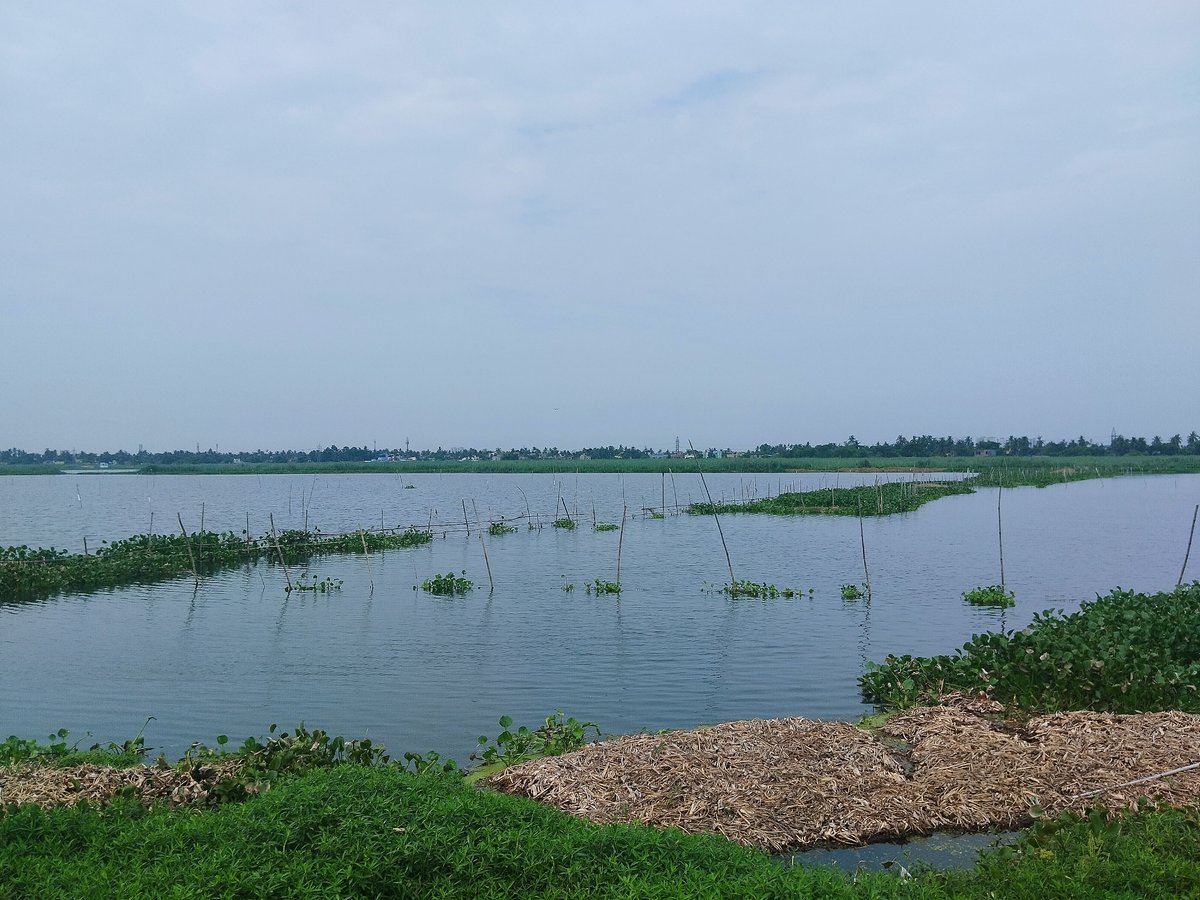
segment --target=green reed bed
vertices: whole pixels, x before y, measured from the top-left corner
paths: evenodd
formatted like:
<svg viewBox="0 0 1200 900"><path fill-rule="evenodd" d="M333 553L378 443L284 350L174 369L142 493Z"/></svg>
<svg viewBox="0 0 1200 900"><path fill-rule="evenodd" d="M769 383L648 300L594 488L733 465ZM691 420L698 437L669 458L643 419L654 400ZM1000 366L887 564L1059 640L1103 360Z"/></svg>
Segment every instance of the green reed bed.
<svg viewBox="0 0 1200 900"><path fill-rule="evenodd" d="M993 632L976 635L954 654L929 657L889 656L883 664L869 664L859 683L867 701L903 708L953 691L986 692L997 701L1032 711L1099 710L1123 713L1176 709L1200 714L1200 580L1165 593L1145 594L1120 589L1082 604L1080 611L1067 616L1051 610L1035 615L1033 623L1021 631Z"/></svg>
<svg viewBox="0 0 1200 900"><path fill-rule="evenodd" d="M733 513L764 513L780 515L816 515L881 516L913 511L926 503L946 496L973 493L973 488L965 482L919 481L901 481L851 487L832 487L800 492L782 493L774 497L738 502L714 503L692 503L685 509L689 514L702 515Z"/></svg>
<svg viewBox="0 0 1200 900"><path fill-rule="evenodd" d="M301 563L319 555L372 552L413 547L428 543L433 538L430 532L412 528L400 531L364 531L328 536L316 531L289 530L256 538L241 534L203 531L188 535L141 535L99 546L93 553L73 554L54 548L0 547L0 599L21 599L44 596L67 591L87 591L135 583L151 583L193 574L202 575L261 560Z"/></svg>

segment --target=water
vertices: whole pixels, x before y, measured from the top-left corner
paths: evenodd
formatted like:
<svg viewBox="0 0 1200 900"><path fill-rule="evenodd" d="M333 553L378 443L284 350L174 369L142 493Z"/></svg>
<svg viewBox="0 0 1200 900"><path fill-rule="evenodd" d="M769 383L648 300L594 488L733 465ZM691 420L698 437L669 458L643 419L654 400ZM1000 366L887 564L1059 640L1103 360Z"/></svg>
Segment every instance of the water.
<svg viewBox="0 0 1200 900"><path fill-rule="evenodd" d="M271 513L278 528L309 526L331 531L379 525L458 525L423 548L314 560L312 575L344 580L341 592L285 598L283 571L266 563L209 577L195 590L191 580L0 605L0 734L39 737L66 726L86 744L132 737L150 715L146 744L177 758L193 740L261 736L272 721L287 729L300 721L351 737L371 736L395 753L435 749L465 764L479 734L496 735L501 714L532 725L557 708L616 733L757 717L853 718L865 712L855 681L866 663L893 653L946 653L980 630L1022 627L1046 607L1066 609L1118 585L1149 591L1169 589L1178 575L1200 476L1136 477L1003 492L1005 571L1018 605L1007 612L970 607L960 599L963 589L998 582L995 490L938 500L909 515L864 521L874 594L872 602L842 602L839 585L863 580L857 519L726 516L721 519L737 576L804 590L796 600L732 600L705 587L728 582L725 558L712 517L642 518L641 508L660 506L663 482L658 475L548 475L132 476L0 477L0 543L82 547L148 530L150 510L158 533L199 525L201 503L208 529L265 530ZM574 533L548 527L486 539L496 590L490 593L478 534L464 535L462 500L484 520L533 512L549 523L562 497L583 523ZM715 497L761 496L782 489L873 482L876 476L707 476ZM583 586L595 578L614 579L619 533L591 530L592 503L600 520L619 522L624 501L631 510L622 548L620 598L588 596ZM464 571L477 587L464 598L436 599L413 587L433 574ZM668 505L702 499L704 490L694 474L665 481Z"/></svg>

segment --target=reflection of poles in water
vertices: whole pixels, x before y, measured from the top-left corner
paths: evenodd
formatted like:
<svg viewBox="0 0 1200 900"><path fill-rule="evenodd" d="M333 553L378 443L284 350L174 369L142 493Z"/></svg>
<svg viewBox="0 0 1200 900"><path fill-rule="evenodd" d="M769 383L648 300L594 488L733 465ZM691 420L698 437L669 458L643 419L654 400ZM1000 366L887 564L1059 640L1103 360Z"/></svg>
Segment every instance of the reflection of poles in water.
<svg viewBox="0 0 1200 900"><path fill-rule="evenodd" d="M1200 504L1198 504L1194 510L1193 518L1183 565L1180 572L1179 578L1177 581L1177 587L1181 585L1185 574L1192 544L1198 514L1200 514Z"/></svg>

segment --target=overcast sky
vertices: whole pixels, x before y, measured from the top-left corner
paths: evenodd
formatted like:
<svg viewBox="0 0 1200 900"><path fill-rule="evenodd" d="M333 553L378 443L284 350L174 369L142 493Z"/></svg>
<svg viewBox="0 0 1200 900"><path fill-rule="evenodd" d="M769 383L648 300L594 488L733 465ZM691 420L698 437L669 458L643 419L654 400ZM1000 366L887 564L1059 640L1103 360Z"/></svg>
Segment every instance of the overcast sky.
<svg viewBox="0 0 1200 900"><path fill-rule="evenodd" d="M4 0L0 15L0 447L155 450L218 445L224 450L345 445L585 446L609 443L749 447L765 441L892 440L899 434L1088 436L1173 434L1200 427L1200 3L1180 2L933 3L751 2L219 2Z"/></svg>

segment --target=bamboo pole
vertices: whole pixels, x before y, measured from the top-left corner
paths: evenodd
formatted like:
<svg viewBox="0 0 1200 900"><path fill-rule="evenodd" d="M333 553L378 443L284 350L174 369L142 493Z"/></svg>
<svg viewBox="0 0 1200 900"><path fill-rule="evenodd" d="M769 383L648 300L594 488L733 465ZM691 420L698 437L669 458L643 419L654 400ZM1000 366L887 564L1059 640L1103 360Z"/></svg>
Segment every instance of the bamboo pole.
<svg viewBox="0 0 1200 900"><path fill-rule="evenodd" d="M623 509L620 532L619 536L618 549L616 568L616 581L619 587L620 583L621 558L623 542L623 535L625 526L625 522L627 514L627 505L623 505Z"/></svg>
<svg viewBox="0 0 1200 900"><path fill-rule="evenodd" d="M1000 568L1000 586L1003 592L1005 586L1005 580L1002 529L1001 502L1003 483L1001 478L997 495L997 520Z"/></svg>
<svg viewBox="0 0 1200 900"><path fill-rule="evenodd" d="M1183 565L1181 569L1179 578L1177 582L1177 587L1181 585L1190 555L1195 528L1197 520L1197 515L1200 514L1200 504L1198 504L1194 510L1193 518L1189 535L1189 539Z"/></svg>
<svg viewBox="0 0 1200 900"><path fill-rule="evenodd" d="M462 507L464 515L464 522L466 529L466 537L469 538L470 532L470 526L467 514L467 510L465 504L465 498L460 498L462 503Z"/></svg>
<svg viewBox="0 0 1200 900"><path fill-rule="evenodd" d="M276 535L276 531L273 519L273 513L268 517L270 518L271 534L281 565L284 571L287 584L287 593L290 594L293 589L287 565Z"/></svg>
<svg viewBox="0 0 1200 900"><path fill-rule="evenodd" d="M190 539L182 521L181 515L177 511L177 516L181 530L183 534L188 551L191 566L195 582L198 586L199 581L199 577L193 552Z"/></svg>
<svg viewBox="0 0 1200 900"><path fill-rule="evenodd" d="M494 582L485 543L482 526L480 521L476 503L473 498L472 504L477 520L477 528L479 533L479 537L485 561L485 566L488 574L490 590L494 592Z"/></svg>
<svg viewBox="0 0 1200 900"><path fill-rule="evenodd" d="M864 571L865 585L867 592L867 598L870 602L872 591L865 547L865 536L861 506L861 500L858 501L858 519L860 534L860 542Z"/></svg>
<svg viewBox="0 0 1200 900"><path fill-rule="evenodd" d="M737 584L732 565L731 559L716 510L716 507L712 500L712 496L707 486L702 469L698 467L698 474L699 474L714 517L725 554L731 578L731 582L730 587L732 595L736 595L736 588ZM694 452L694 448L689 440L689 446Z"/></svg>
<svg viewBox="0 0 1200 900"><path fill-rule="evenodd" d="M371 567L367 545L364 532L360 528L359 534L363 549L364 554L364 558L368 572L371 591L373 593L374 587L372 567Z"/></svg>
<svg viewBox="0 0 1200 900"><path fill-rule="evenodd" d="M568 520L574 524L574 520L573 520L565 502L565 500L560 494L559 499L561 504L564 512Z"/></svg>

